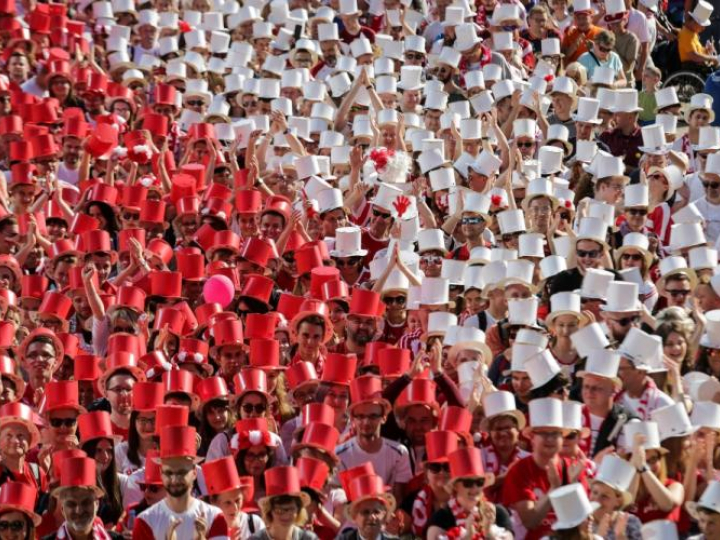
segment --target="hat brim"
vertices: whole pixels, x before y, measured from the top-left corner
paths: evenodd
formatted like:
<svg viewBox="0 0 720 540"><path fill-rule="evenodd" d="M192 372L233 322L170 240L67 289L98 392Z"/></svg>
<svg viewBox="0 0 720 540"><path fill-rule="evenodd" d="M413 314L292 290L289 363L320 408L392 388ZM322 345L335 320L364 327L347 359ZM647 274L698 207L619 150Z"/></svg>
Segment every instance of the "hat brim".
<svg viewBox="0 0 720 540"><path fill-rule="evenodd" d="M493 356L491 349L484 343L473 341L469 341L465 342L461 342L456 344L451 347L448 353L448 360L453 363L457 355L464 350L469 350L477 352L481 354L483 358L482 361L488 365L492 362Z"/></svg>
<svg viewBox="0 0 720 540"><path fill-rule="evenodd" d="M381 398L372 398L374 399L369 399L350 404L349 411L352 415L352 411L357 407L361 405L369 404L383 406L384 414L387 415L392 411L392 406L388 400Z"/></svg>
<svg viewBox="0 0 720 540"><path fill-rule="evenodd" d="M358 498L349 504L346 509L346 517L350 520L354 510L361 502L370 501L372 500L381 502L386 505L390 514L394 513L397 506L396 500L392 494L389 493L370 495Z"/></svg>
<svg viewBox="0 0 720 540"><path fill-rule="evenodd" d="M524 414L520 411L516 409L501 412L484 418L481 422L481 429L484 431L489 431L489 426L491 421L497 418L506 417L510 417L515 419L518 424L518 430L522 432L527 426L527 421Z"/></svg>
<svg viewBox="0 0 720 540"><path fill-rule="evenodd" d="M328 457L332 460L335 465L339 464L339 459L335 453L330 451L329 449L318 444L310 443L297 443L291 447L290 455L295 455L295 453L303 449L310 448L324 453Z"/></svg>
<svg viewBox="0 0 720 540"><path fill-rule="evenodd" d="M600 503L596 502L590 502L591 511L588 515L584 516L574 517L571 521L561 522L560 521L556 522L552 525L552 530L561 530L570 529L576 527L581 524L600 507Z"/></svg>
<svg viewBox="0 0 720 540"><path fill-rule="evenodd" d="M291 337L296 341L298 337L297 333L299 324L306 318L313 315L322 317L325 322L325 333L323 337L323 344L329 342L332 338L334 334L334 326L330 318L315 311L304 311L299 313L291 320L290 327L290 331Z"/></svg>
<svg viewBox="0 0 720 540"><path fill-rule="evenodd" d="M568 310L559 310L557 311L553 311L546 316L545 323L547 327L551 326L556 318L565 315L570 315L575 316L578 320L581 327L586 325L589 321L588 317L585 313Z"/></svg>
<svg viewBox="0 0 720 540"><path fill-rule="evenodd" d="M23 418L12 416L5 416L0 419L0 430L6 426L16 424L24 426L30 434L31 441L30 439L29 447L32 448L38 445L41 439L40 432L37 426L33 423Z"/></svg>
<svg viewBox="0 0 720 540"><path fill-rule="evenodd" d="M301 491L296 493L295 492L269 496L265 496L258 500L258 505L260 509L262 514L267 514L270 510L270 506L272 499L278 497L283 496L290 496L299 498L303 507L307 507L311 504L311 500L310 496L306 493Z"/></svg>
<svg viewBox="0 0 720 540"><path fill-rule="evenodd" d="M616 389L621 388L623 384L621 379L618 377L609 377L605 375L590 371L585 370L581 370L576 373L576 378L582 378L587 375L597 377L611 382L615 385Z"/></svg>
<svg viewBox="0 0 720 540"><path fill-rule="evenodd" d="M64 491L72 489L86 489L93 492L99 499L105 497L105 493L99 486L93 485L88 486L59 486L51 491L52 497L59 498Z"/></svg>

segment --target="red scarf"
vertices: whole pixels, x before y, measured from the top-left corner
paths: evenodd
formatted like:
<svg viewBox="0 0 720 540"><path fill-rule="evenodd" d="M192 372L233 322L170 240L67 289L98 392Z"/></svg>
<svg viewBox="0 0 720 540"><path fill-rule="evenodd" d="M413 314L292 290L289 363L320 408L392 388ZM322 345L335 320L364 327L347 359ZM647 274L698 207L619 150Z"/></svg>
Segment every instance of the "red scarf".
<svg viewBox="0 0 720 540"><path fill-rule="evenodd" d="M635 412L639 416L642 421L646 421L650 419L650 413L657 408L658 390L653 380L648 377L647 376L645 385L639 403ZM625 389L616 396L616 402L622 403L623 399L626 394ZM652 409L650 407L652 403Z"/></svg>
<svg viewBox="0 0 720 540"><path fill-rule="evenodd" d="M416 536L423 537L429 520L434 510L434 495L432 489L426 485L419 492L413 504L412 513L412 526L413 532Z"/></svg>
<svg viewBox="0 0 720 540"><path fill-rule="evenodd" d="M98 518L96 518L93 524L92 535L93 540L109 540L112 539L104 527L102 521ZM67 529L66 521L62 525L58 531L56 537L59 540L70 540L73 538Z"/></svg>
<svg viewBox="0 0 720 540"><path fill-rule="evenodd" d="M456 526L445 532L449 540L457 539L462 540L466 539L466 531L467 533L466 523L468 519L475 519L474 517L470 516L466 510L460 505L455 497L452 497L449 502L449 507L452 512L456 522ZM472 535L472 540L481 540L484 538L484 534L480 527L477 518L475 528L476 532Z"/></svg>

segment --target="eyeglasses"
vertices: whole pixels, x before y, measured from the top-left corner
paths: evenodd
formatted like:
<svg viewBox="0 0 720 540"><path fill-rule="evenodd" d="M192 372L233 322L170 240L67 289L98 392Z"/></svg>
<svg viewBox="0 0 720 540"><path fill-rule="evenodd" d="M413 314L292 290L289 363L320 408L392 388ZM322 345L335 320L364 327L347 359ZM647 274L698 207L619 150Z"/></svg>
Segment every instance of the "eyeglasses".
<svg viewBox="0 0 720 540"><path fill-rule="evenodd" d="M709 188L712 189L716 189L720 188L720 182L702 182L703 187L707 189Z"/></svg>
<svg viewBox="0 0 720 540"><path fill-rule="evenodd" d="M115 387L111 388L106 389L108 390L106 391L111 392L118 394L131 394L133 390L132 388L126 387Z"/></svg>
<svg viewBox="0 0 720 540"><path fill-rule="evenodd" d="M242 409L246 414L250 414L254 412L258 414L264 413L267 409L267 404L253 404L247 403L242 405Z"/></svg>
<svg viewBox="0 0 720 540"><path fill-rule="evenodd" d="M335 260L335 264L338 268L353 267L359 264L362 259L358 257L353 257L349 258L337 258L333 260Z"/></svg>
<svg viewBox="0 0 720 540"><path fill-rule="evenodd" d="M273 513L285 515L297 513L298 509L294 504L291 508L291 506L279 507L273 507L272 512L273 510Z"/></svg>
<svg viewBox="0 0 720 540"><path fill-rule="evenodd" d="M16 521L0 521L0 531L7 531L9 530L15 532L19 532L23 530L25 526L25 522L20 520Z"/></svg>
<svg viewBox="0 0 720 540"><path fill-rule="evenodd" d="M428 256L423 256L420 258L420 262L423 263L430 265L432 264L437 265L442 264L443 258L443 257L436 255L426 255Z"/></svg>
<svg viewBox="0 0 720 540"><path fill-rule="evenodd" d="M535 142L518 142L516 143L518 148L532 148L535 144Z"/></svg>
<svg viewBox="0 0 720 540"><path fill-rule="evenodd" d="M255 107L258 105L258 101L252 100L254 101L247 101L243 102L242 107L246 108L250 108Z"/></svg>
<svg viewBox="0 0 720 540"><path fill-rule="evenodd" d="M615 320L616 323L623 327L628 326L632 324L637 323L640 321L640 316L633 316L631 317L627 317L620 319Z"/></svg>
<svg viewBox="0 0 720 540"><path fill-rule="evenodd" d="M381 414L374 413L372 414L363 415L359 414L354 414L353 417L358 421L362 421L366 420L373 421L378 421L382 418Z"/></svg>
<svg viewBox="0 0 720 540"><path fill-rule="evenodd" d="M138 423L145 427L151 427L155 425L155 418L139 417L138 416L137 421Z"/></svg>
<svg viewBox="0 0 720 540"><path fill-rule="evenodd" d="M626 253L621 256L621 260L625 260L640 261L644 259L643 255L639 254L632 254Z"/></svg>
<svg viewBox="0 0 720 540"><path fill-rule="evenodd" d="M637 216L644 216L648 214L648 210L647 209L639 208L632 208L627 210L627 214Z"/></svg>
<svg viewBox="0 0 720 540"><path fill-rule="evenodd" d="M546 215L551 213L552 209L551 207L547 206L537 206L535 207L531 207L530 209L533 213Z"/></svg>
<svg viewBox="0 0 720 540"><path fill-rule="evenodd" d="M605 53L609 53L614 49L601 46L598 46L598 50L601 52Z"/></svg>
<svg viewBox="0 0 720 540"><path fill-rule="evenodd" d="M481 217L465 217L461 219L461 223L465 225L470 225L479 224L484 222L484 219Z"/></svg>
<svg viewBox="0 0 720 540"><path fill-rule="evenodd" d="M439 474L443 472L449 473L449 463L428 463L427 466L428 470L434 474Z"/></svg>
<svg viewBox="0 0 720 540"><path fill-rule="evenodd" d="M674 297L687 296L691 294L692 292L691 290L679 289L666 289L666 291L670 296Z"/></svg>
<svg viewBox="0 0 720 540"><path fill-rule="evenodd" d="M375 209L374 210L373 208L372 213L374 217L379 217L383 219L389 219L393 216L390 214L386 214Z"/></svg>
<svg viewBox="0 0 720 540"><path fill-rule="evenodd" d="M50 423L51 427L56 428L66 427L70 428L77 424L77 418L51 418Z"/></svg>
<svg viewBox="0 0 720 540"><path fill-rule="evenodd" d="M602 255L602 251L598 250L592 250L588 251L584 250L579 250L579 248L576 252L577 256L577 258L587 258L594 259L598 258Z"/></svg>
<svg viewBox="0 0 720 540"><path fill-rule="evenodd" d="M425 56L421 53L407 52L409 53L405 53L406 58L409 60L423 60Z"/></svg>
<svg viewBox="0 0 720 540"><path fill-rule="evenodd" d="M204 101L200 100L190 100L186 101L186 103L188 106L195 107L199 107L203 105L204 105Z"/></svg>
<svg viewBox="0 0 720 540"><path fill-rule="evenodd" d="M406 302L406 297L404 296L399 296L395 297L385 297L384 302L389 305L394 304L400 305L404 305Z"/></svg>
<svg viewBox="0 0 720 540"><path fill-rule="evenodd" d="M477 487L482 488L484 485L484 479L478 478L465 478L460 481L464 488L468 489L472 489L473 487Z"/></svg>
<svg viewBox="0 0 720 540"><path fill-rule="evenodd" d="M125 221L129 221L138 220L140 217L140 213L137 213L123 212L122 217Z"/></svg>

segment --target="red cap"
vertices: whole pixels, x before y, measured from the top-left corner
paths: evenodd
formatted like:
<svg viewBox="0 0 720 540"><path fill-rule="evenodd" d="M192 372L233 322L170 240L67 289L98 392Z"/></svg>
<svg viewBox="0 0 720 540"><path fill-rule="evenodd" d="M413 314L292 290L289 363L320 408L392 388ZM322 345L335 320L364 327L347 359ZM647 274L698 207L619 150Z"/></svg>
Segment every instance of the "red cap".
<svg viewBox="0 0 720 540"><path fill-rule="evenodd" d="M207 491L209 495L215 495L244 488L247 484L241 481L237 469L234 459L230 455L222 458L202 464L203 475L206 481Z"/></svg>
<svg viewBox="0 0 720 540"><path fill-rule="evenodd" d="M436 430L425 433L427 462L447 462L449 454L458 449L458 442L457 433L450 431L446 431Z"/></svg>
<svg viewBox="0 0 720 540"><path fill-rule="evenodd" d="M42 412L47 413L58 410L67 409L71 409L77 411L84 411L79 404L78 381L49 381L45 387L45 398L44 405Z"/></svg>
<svg viewBox="0 0 720 540"><path fill-rule="evenodd" d="M348 386L353 378L355 378L357 363L357 357L353 354L344 355L344 354L331 353L326 356L326 360L321 378L321 381L336 384Z"/></svg>
<svg viewBox="0 0 720 540"><path fill-rule="evenodd" d="M197 446L196 431L194 427L188 426L166 426L160 433L160 458L165 459L183 457L196 458L197 454Z"/></svg>
<svg viewBox="0 0 720 540"><path fill-rule="evenodd" d="M303 488L310 489L319 494L324 492L324 488L330 472L327 464L321 460L310 457L301 457L295 462L297 467L300 479L300 483Z"/></svg>
<svg viewBox="0 0 720 540"><path fill-rule="evenodd" d="M460 478L471 477L484 477L485 473L482 458L481 449L474 447L461 448L453 452L448 455L448 461L450 465L450 475L453 480Z"/></svg>
<svg viewBox="0 0 720 540"><path fill-rule="evenodd" d="M158 406L163 405L164 393L164 388L162 384L154 382L141 381L136 383L133 389L133 410L140 412L152 412L156 410Z"/></svg>
<svg viewBox="0 0 720 540"><path fill-rule="evenodd" d="M82 445L89 441L102 438L116 440L115 434L114 436L110 413L106 411L95 411L82 414L78 417L78 427Z"/></svg>
<svg viewBox="0 0 720 540"><path fill-rule="evenodd" d="M97 495L102 496L103 490L97 486L96 465L95 460L87 457L71 457L63 460L60 471L60 479L59 488L82 487L91 488Z"/></svg>

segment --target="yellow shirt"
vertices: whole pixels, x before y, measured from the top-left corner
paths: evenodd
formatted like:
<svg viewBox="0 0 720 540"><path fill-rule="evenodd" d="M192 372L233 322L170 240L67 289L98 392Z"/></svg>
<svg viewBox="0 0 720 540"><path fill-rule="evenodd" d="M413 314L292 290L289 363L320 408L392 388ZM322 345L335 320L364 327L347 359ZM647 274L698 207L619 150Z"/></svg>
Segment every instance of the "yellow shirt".
<svg viewBox="0 0 720 540"><path fill-rule="evenodd" d="M678 45L680 60L681 62L692 61L689 55L693 52L701 54L706 54L705 48L700 44L699 35L691 31L688 28L684 27L680 31L678 37Z"/></svg>

